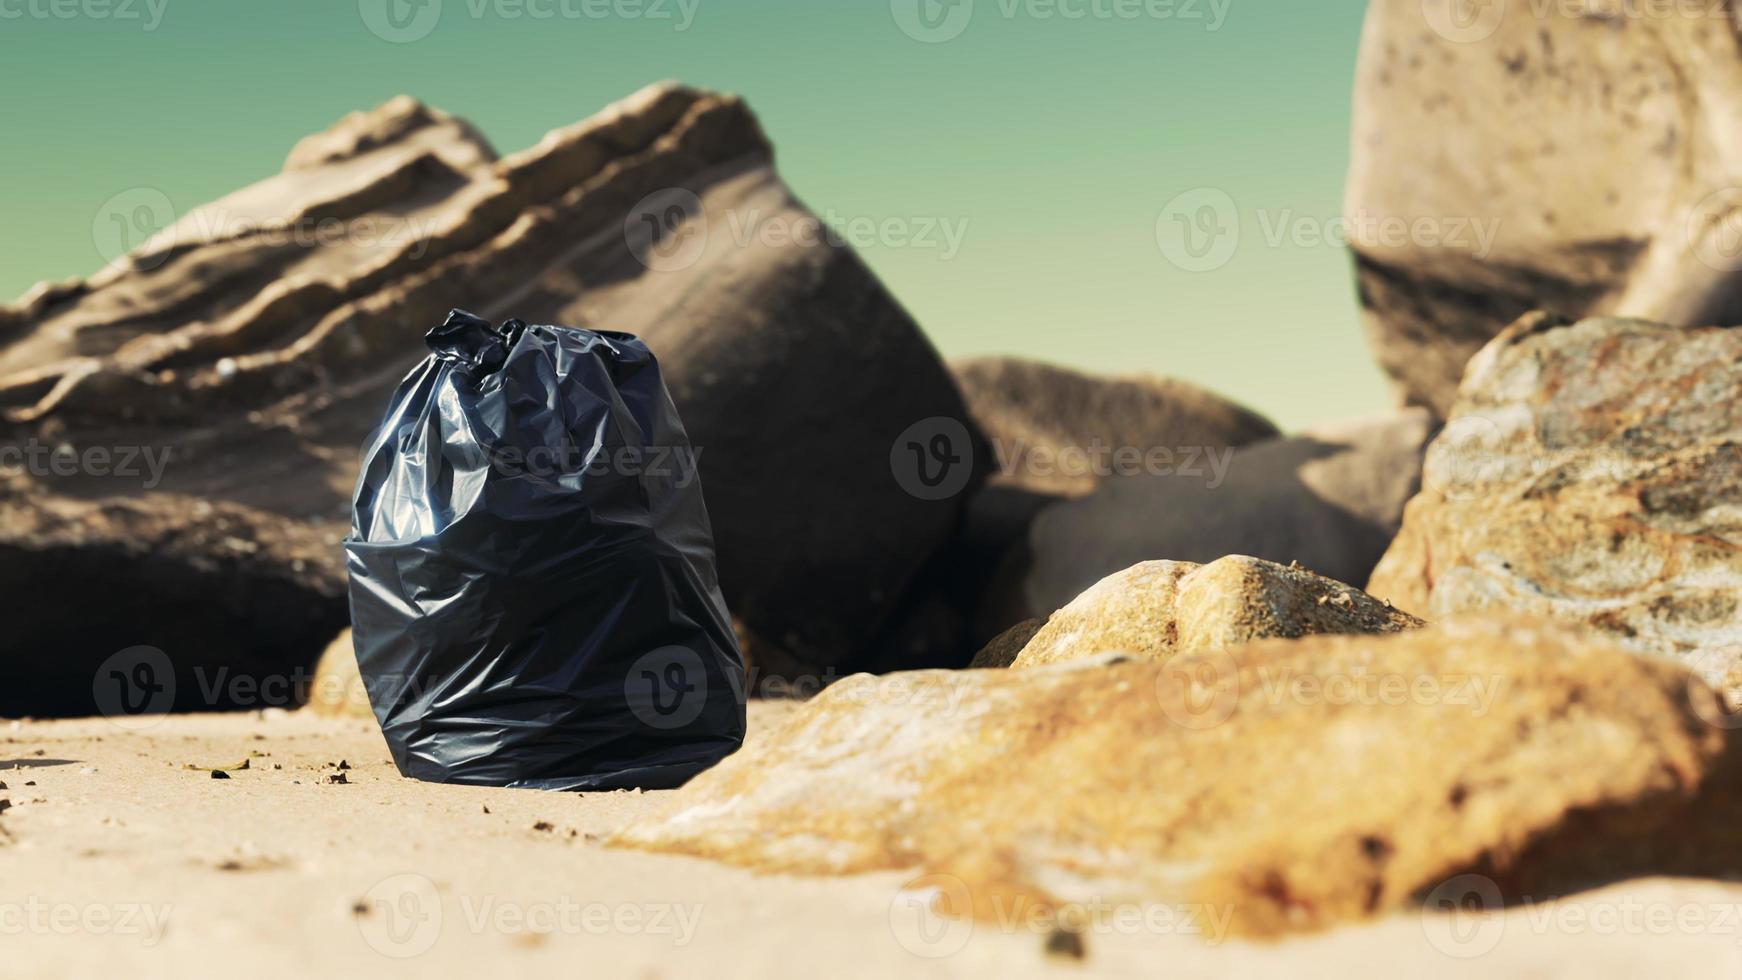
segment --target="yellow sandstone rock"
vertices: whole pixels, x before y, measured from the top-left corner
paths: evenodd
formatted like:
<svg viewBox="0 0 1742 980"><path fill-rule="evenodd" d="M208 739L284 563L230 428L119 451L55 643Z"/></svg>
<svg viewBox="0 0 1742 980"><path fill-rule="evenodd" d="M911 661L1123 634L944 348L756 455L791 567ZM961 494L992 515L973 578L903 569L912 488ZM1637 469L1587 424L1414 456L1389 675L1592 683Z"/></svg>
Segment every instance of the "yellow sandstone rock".
<svg viewBox="0 0 1742 980"><path fill-rule="evenodd" d="M1029 667L1084 658L1112 651L1164 661L1178 654L1211 651L1263 638L1335 633L1384 633L1419 627L1421 621L1351 587L1300 569L1244 556L1229 556L1206 565L1169 561L1145 562L1106 578L1053 615L1016 658L1013 667Z"/></svg>
<svg viewBox="0 0 1742 980"><path fill-rule="evenodd" d="M1635 656L1583 633L1552 625L1462 621L1391 636L1322 636L1257 644L1171 663L1087 661L1028 670L939 672L851 677L830 688L774 732L676 793L660 820L631 826L612 837L612 845L699 856L772 872L836 874L902 869L957 884L979 917L996 916L1018 899L1055 903L1188 903L1226 917L1235 931L1256 935L1319 927L1395 909L1461 872L1485 874L1507 898L1537 897L1638 872L1719 874L1738 870L1737 755L1713 691L1674 663Z"/></svg>

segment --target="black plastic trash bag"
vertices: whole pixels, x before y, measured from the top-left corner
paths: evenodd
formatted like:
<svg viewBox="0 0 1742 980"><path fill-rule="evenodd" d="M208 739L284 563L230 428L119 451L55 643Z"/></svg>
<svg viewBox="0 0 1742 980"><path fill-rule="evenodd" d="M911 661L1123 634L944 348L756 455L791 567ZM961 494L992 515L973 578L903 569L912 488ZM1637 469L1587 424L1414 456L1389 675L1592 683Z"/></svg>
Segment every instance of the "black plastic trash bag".
<svg viewBox="0 0 1742 980"><path fill-rule="evenodd" d="M716 576L712 536L692 449L650 350L633 336L507 321L500 330L458 309L426 338L433 352L396 391L383 425L364 453L347 552L356 652L362 676L395 762L406 776L442 782L568 790L675 787L739 748L745 732L744 671Z"/></svg>

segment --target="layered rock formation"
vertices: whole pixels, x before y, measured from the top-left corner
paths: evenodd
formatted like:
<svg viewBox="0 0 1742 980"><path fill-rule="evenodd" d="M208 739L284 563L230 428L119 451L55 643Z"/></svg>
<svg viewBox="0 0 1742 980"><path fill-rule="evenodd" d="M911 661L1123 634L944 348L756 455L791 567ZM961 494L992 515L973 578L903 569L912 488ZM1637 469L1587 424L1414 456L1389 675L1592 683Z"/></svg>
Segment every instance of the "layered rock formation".
<svg viewBox="0 0 1742 980"><path fill-rule="evenodd" d="M334 583L358 449L379 417L392 384L425 352L421 335L455 305L487 316L622 330L642 335L659 357L700 458L727 597L748 627L810 662L851 665L882 637L916 573L956 525L961 495L927 500L904 489L891 464L891 446L917 421L952 419L972 443L972 426L949 376L916 326L848 249L831 243L774 172L771 149L750 111L735 98L661 84L501 160L466 124L400 98L297 144L281 174L201 208L90 279L42 286L0 315L0 438L19 447L159 447L171 461L152 487L80 471L32 470L9 486L6 507L26 512L60 499L117 500L171 522L194 500L226 503L260 524L295 525L299 530L255 535L253 561L287 581L286 619L306 623L269 638L229 612L198 612L173 628L152 615L129 619L127 643L158 643L178 662L190 658L189 636L211 651L254 651L283 669L309 667L344 615ZM187 576L150 574L142 563L69 561L29 518L0 523L0 538L46 595L128 594L150 609ZM122 637L85 633L77 606L62 601L23 609L26 633L62 636L69 677L101 660ZM88 680L74 690L37 691L36 711L89 710ZM279 538L320 537L330 546L306 556Z"/></svg>
<svg viewBox="0 0 1742 980"><path fill-rule="evenodd" d="M1742 66L1730 4L1468 4L1461 0L1374 0L1369 7L1356 76L1351 158L1345 201L1367 332L1378 357L1406 401L1447 413L1467 359L1511 321L1529 310L1547 309L1575 317L1605 312L1690 325L1742 322L1742 237L1733 215L1742 204L1742 150L1732 135L1742 119Z"/></svg>
<svg viewBox="0 0 1742 980"><path fill-rule="evenodd" d="M1634 649L1678 657L1715 684L1742 692L1742 463L1742 332L1723 329L1684 329L1637 320L1593 319L1574 324L1535 314L1510 327L1473 361L1445 430L1428 450L1422 493L1410 503L1401 534L1373 575L1368 590L1433 619L1464 610L1512 610L1589 624Z"/></svg>
<svg viewBox="0 0 1742 980"><path fill-rule="evenodd" d="M621 830L612 844L710 858L770 871L823 875L910 868L958 884L966 906L989 918L1021 898L1047 903L1205 903L1231 914L1235 930L1260 934L1314 928L1407 906L1419 893L1465 870L1487 874L1507 896L1544 897L1632 873L1742 871L1736 781L1742 762L1724 730L1704 722L1718 711L1714 693L1672 663L1644 659L1562 627L1477 621L1383 637L1322 636L1260 643L1174 663L1087 661L1026 670L937 672L846 679L800 710L788 722L678 792L662 818Z"/></svg>
<svg viewBox="0 0 1742 980"><path fill-rule="evenodd" d="M1310 571L1342 582L1364 582L1400 527L1403 507L1417 489L1421 454L1435 426L1428 413L1416 410L1376 419L1314 429L1298 436L1274 439L1196 459L1164 475L1109 481L1089 496L1048 506L1035 518L1024 549L1008 559L989 601L988 617L1008 623L1053 612L1104 577L1141 562L1156 559L1209 563L1229 554L1244 554L1284 564L1297 561Z"/></svg>
<svg viewBox="0 0 1742 980"><path fill-rule="evenodd" d="M1054 614L1014 658L1013 667L1030 667L1079 660L1111 652L1158 661L1234 647L1260 639L1329 634L1391 633L1422 626L1422 621L1351 587L1305 571L1243 556L1229 556L1206 565L1169 561L1148 561L1105 578Z"/></svg>

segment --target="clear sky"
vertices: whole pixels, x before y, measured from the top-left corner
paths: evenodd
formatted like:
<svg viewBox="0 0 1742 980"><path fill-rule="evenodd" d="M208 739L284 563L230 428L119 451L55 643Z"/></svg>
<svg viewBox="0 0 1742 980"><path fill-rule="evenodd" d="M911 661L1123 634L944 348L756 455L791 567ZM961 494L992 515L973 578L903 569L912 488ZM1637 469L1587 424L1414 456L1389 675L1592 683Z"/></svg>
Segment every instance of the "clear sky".
<svg viewBox="0 0 1742 980"><path fill-rule="evenodd" d="M1287 428L1385 409L1389 400L1359 332L1349 257L1337 238L1353 67L1364 4L1350 0L530 0L0 0L0 176L8 233L0 237L0 294L15 298L37 280L92 272L103 263L93 226L107 202L130 188L157 188L182 211L276 171L295 139L403 91L476 123L501 153L518 149L655 79L670 78L743 94L764 121L788 181L811 208L837 223L876 228L860 251L948 356L1007 352L1104 371L1165 373L1207 385L1267 413Z"/></svg>

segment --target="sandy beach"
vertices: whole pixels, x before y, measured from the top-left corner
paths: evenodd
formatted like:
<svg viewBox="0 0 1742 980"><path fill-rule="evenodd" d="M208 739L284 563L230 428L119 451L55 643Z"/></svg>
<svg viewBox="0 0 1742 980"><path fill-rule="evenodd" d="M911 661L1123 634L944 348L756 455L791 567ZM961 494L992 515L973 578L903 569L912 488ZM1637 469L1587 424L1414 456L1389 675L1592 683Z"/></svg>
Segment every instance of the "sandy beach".
<svg viewBox="0 0 1742 980"><path fill-rule="evenodd" d="M901 873L826 880L760 875L709 863L605 848L601 836L656 809L659 793L559 794L424 784L399 777L372 722L272 711L151 717L130 730L101 719L5 723L0 775L12 805L4 811L0 916L9 974L44 978L120 972L133 977L482 976L506 970L584 976L1017 976L1097 974L1170 977L1349 976L1376 970L1414 977L1489 975L1545 977L1734 976L1742 967L1742 886L1656 879L1627 882L1556 904L1515 908L1502 919L1413 914L1276 944L1217 940L1214 915L1170 908L1111 920L1082 934L1078 961L1041 920L966 923L935 918ZM751 706L753 738L792 706L758 701ZM231 767L228 780L211 776L211 767Z"/></svg>

